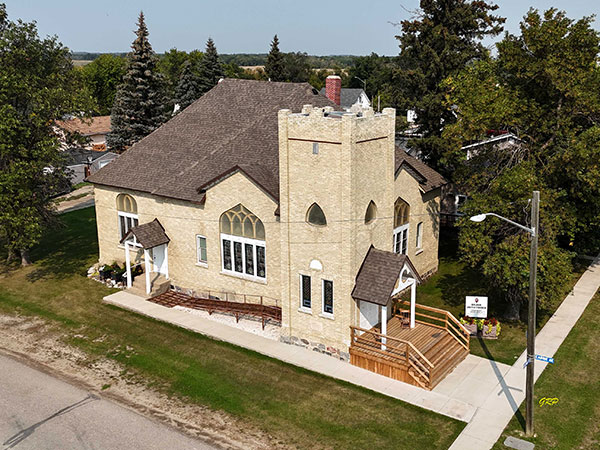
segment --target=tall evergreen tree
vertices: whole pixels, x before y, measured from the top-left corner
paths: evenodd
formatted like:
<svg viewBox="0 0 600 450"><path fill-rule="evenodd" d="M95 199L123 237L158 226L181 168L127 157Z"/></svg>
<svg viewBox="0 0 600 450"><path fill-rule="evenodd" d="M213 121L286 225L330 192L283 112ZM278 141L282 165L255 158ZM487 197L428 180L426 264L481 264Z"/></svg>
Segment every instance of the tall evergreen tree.
<svg viewBox="0 0 600 450"><path fill-rule="evenodd" d="M486 1L472 0L421 0L420 7L415 18L401 22L402 33L396 37L400 42L401 51L398 60L399 65L394 77L398 106L416 110L419 129L424 138L413 142L427 161L436 168L443 169L442 155L445 149L441 134L444 126L455 121L455 117L451 108L444 104L445 93L439 85L443 80L461 70L470 62L486 56L488 51L481 42L483 38L500 34L505 19L491 14L499 7Z"/></svg>
<svg viewBox="0 0 600 450"><path fill-rule="evenodd" d="M267 59L265 66L265 71L271 81L285 81L285 70L284 55L280 52L279 47L279 42L278 37L279 36L275 35L271 43L271 48L269 53Z"/></svg>
<svg viewBox="0 0 600 450"><path fill-rule="evenodd" d="M158 60L148 40L148 30L145 23L143 12L141 12L138 21L137 36L132 45L132 51L128 56L128 69L117 92L111 115L111 123L112 129L107 138L107 143L110 148L120 152L149 134L157 128L168 119L169 102L165 94L165 84L163 76L158 72L157 67Z"/></svg>
<svg viewBox="0 0 600 450"><path fill-rule="evenodd" d="M174 103L179 106L179 111L183 110L201 96L199 76L194 69L194 64L189 60L183 64L182 74L176 89Z"/></svg>
<svg viewBox="0 0 600 450"><path fill-rule="evenodd" d="M224 73L223 68L219 60L219 56L213 40L210 37L207 42L206 49L200 64L199 82L200 84L200 93L202 94L211 89L218 83L219 79L223 77Z"/></svg>

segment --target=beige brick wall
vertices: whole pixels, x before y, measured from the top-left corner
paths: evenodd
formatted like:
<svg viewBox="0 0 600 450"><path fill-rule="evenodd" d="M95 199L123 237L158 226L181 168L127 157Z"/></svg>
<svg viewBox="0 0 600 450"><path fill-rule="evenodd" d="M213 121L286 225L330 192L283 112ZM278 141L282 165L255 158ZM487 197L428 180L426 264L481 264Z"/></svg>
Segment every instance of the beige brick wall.
<svg viewBox="0 0 600 450"><path fill-rule="evenodd" d="M278 205L256 185L241 173L236 173L208 190L204 206L154 196L145 193L95 186L96 209L100 249L100 263L109 263L113 261L125 262L124 248L119 243L119 236L116 203L116 198L119 193L129 193L136 200L140 224L148 222L157 217L171 240L168 246L168 256L169 274L172 284L199 291L207 289L232 293L264 296L274 299L280 299L280 270L279 223L274 213ZM265 226L267 273L266 282L248 280L221 272L221 267L219 219L222 213L240 203L257 216ZM196 239L197 234L207 237L207 266L197 264ZM137 260L144 256L138 251Z"/></svg>
<svg viewBox="0 0 600 450"><path fill-rule="evenodd" d="M284 111L280 112L280 196L282 231L282 297L289 300L283 311L283 333L347 350L350 339L350 325L355 324L358 316L357 306L351 296L356 274L370 245L391 249L392 228L390 218L393 213L394 134L394 110L389 110L383 115L366 114L364 118L346 114L341 118L323 117L322 111L315 109L308 115L294 114ZM322 313L322 280L334 281L334 313L332 318ZM312 279L312 307L310 311L300 308L300 274L310 275ZM307 210L314 202L320 205L329 221L326 227L313 226L305 221ZM376 203L379 218L369 225L364 223L365 212L371 199ZM322 270L313 270L309 267L312 260L318 260L322 265ZM313 154L313 142L319 142L319 155Z"/></svg>
<svg viewBox="0 0 600 450"><path fill-rule="evenodd" d="M295 336L347 350L350 335L349 326L359 324L359 309L351 296L356 274L370 245L392 251L394 202L399 196L411 205L408 254L421 275L437 268L439 192L422 195L417 180L402 170L394 181L394 133L395 111L390 109L376 115L369 111L362 118L347 114L340 118L324 117L322 111L315 110L309 115L293 114L285 110L279 113L280 173L280 218L273 215L278 204L242 173L235 173L208 189L205 205L196 205L139 192L99 186L95 189L101 263L124 262L125 256L119 238L116 198L119 193L128 193L136 199L140 225L158 217L171 241L168 247L169 274L173 284L200 292L208 290L260 296L277 299L282 307L282 331L284 335ZM219 219L222 213L240 203L263 221L266 234L267 278L265 282L253 281L222 273ZM300 274L312 276L312 307L310 311L300 310ZM334 315L330 317L322 314L322 283L324 279L334 282ZM306 223L307 211L313 203L320 204L329 223L324 228ZM196 234L207 237L208 266L196 264ZM370 200L377 205L377 219L369 224L363 223ZM416 249L416 227L421 220L424 224L422 251ZM309 268L314 259L322 266L321 271ZM313 154L313 142L319 142L319 154ZM140 261L142 254L138 251L134 259Z"/></svg>
<svg viewBox="0 0 600 450"><path fill-rule="evenodd" d="M422 193L416 180L405 170L401 170L395 181L395 198L401 198L410 205L410 217L407 254L421 276L437 271L438 263L439 223L440 193L439 189L426 194ZM417 224L423 221L423 228L422 249L416 249Z"/></svg>

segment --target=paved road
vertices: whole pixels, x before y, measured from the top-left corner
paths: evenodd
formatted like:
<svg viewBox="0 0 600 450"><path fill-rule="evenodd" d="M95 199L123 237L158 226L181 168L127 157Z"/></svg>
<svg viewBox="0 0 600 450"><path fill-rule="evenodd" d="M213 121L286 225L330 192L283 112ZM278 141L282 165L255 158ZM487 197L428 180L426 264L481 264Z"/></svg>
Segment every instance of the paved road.
<svg viewBox="0 0 600 450"><path fill-rule="evenodd" d="M0 354L0 450L10 449L23 450L27 449L46 450L95 449L93 450L142 449L146 450L183 449L213 450L215 448L188 437L168 427L150 420L130 410L96 396Z"/></svg>

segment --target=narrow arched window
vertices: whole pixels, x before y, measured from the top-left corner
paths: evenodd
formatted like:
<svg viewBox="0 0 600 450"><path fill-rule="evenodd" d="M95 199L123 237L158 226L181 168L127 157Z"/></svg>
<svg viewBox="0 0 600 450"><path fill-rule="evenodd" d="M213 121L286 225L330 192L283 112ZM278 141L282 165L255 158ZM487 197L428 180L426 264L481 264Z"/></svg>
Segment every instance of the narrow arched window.
<svg viewBox="0 0 600 450"><path fill-rule="evenodd" d="M313 203L309 208L307 212L306 221L314 225L323 226L327 225L326 217L322 209L317 203Z"/></svg>
<svg viewBox="0 0 600 450"><path fill-rule="evenodd" d="M135 200L131 195L125 194L119 194L116 199L116 205L118 214L119 234L119 240L120 242L130 229L138 225L139 222L137 204ZM134 235L132 242L135 245L137 245Z"/></svg>
<svg viewBox="0 0 600 450"><path fill-rule="evenodd" d="M266 279L266 250L264 225L260 219L242 205L239 204L221 215L220 222L222 261L222 267L224 272L251 278Z"/></svg>
<svg viewBox="0 0 600 450"><path fill-rule="evenodd" d="M410 220L410 205L400 198L398 198L395 203L394 208L394 252L401 254L407 254L408 248L409 220Z"/></svg>
<svg viewBox="0 0 600 450"><path fill-rule="evenodd" d="M377 208L374 202L370 201L365 214L365 224L367 224L371 223L375 220L377 213Z"/></svg>

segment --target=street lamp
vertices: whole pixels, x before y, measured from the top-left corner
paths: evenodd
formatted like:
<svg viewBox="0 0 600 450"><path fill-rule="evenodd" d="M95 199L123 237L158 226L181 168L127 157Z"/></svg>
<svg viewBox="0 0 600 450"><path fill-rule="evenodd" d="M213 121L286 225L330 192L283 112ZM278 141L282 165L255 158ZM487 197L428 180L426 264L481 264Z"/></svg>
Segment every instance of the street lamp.
<svg viewBox="0 0 600 450"><path fill-rule="evenodd" d="M363 83L363 89L366 95L366 81L356 76L353 77Z"/></svg>
<svg viewBox="0 0 600 450"><path fill-rule="evenodd" d="M487 216L494 216L528 232L531 237L530 260L529 289L528 320L527 336L526 385L526 434L531 437L534 431L533 424L533 409L534 371L535 349L536 297L537 250L538 246L539 224L539 191L534 191L532 199L531 220L531 228L520 224L494 213L484 213L473 216L469 219L474 222L481 222L485 220Z"/></svg>

